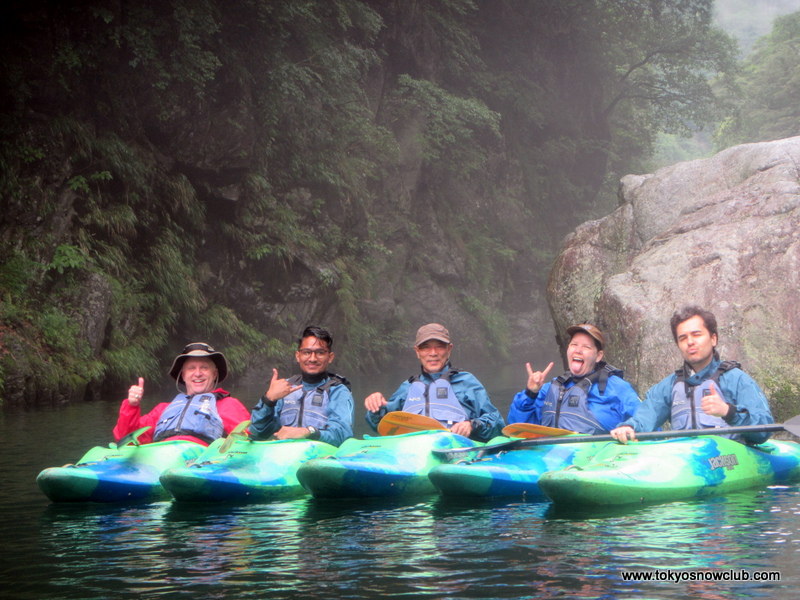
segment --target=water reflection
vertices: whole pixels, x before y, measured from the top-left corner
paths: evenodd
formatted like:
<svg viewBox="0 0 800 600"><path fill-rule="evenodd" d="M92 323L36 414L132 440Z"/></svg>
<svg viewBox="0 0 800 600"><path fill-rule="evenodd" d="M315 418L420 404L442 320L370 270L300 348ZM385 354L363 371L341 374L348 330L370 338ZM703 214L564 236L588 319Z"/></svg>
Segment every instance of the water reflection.
<svg viewBox="0 0 800 600"><path fill-rule="evenodd" d="M382 596L437 598L644 597L655 598L715 598L792 596L800 591L798 516L800 512L800 492L797 486L780 486L705 500L582 513L553 509L549 504L496 500L466 502L435 497L407 502L392 500L340 500L304 498L282 503L248 505L155 503L126 506L49 504L35 486L35 473L65 451L54 443L42 444L9 418L0 423L0 434L22 459L5 463L7 484L0 489L1 530L0 588L13 598L237 598L371 598ZM651 570L780 570L782 582L625 582L622 571ZM39 432L63 428L63 414L85 423L93 406L40 415Z"/></svg>
<svg viewBox="0 0 800 600"><path fill-rule="evenodd" d="M45 559L48 576L33 587L42 597L95 598L144 594L148 597L231 597L263 598L314 597L366 598L380 595L470 598L514 598L560 596L596 598L622 595L684 598L688 594L706 598L769 596L776 591L776 583L748 582L633 583L621 581L622 570L781 570L785 585L797 577L793 554L800 546L796 525L800 499L795 487L779 487L697 502L674 503L599 514L563 513L546 504L510 502L454 503L435 498L413 504L382 501L322 501L309 498L274 504L231 505L159 503L130 507L49 505L40 514L37 562L17 571L18 577L40 574Z"/></svg>

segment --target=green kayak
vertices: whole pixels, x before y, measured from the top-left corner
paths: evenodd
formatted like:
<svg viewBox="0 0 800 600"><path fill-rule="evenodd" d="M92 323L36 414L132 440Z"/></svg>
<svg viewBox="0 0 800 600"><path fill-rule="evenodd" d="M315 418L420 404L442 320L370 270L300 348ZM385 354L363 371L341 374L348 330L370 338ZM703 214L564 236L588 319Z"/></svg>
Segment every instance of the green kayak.
<svg viewBox="0 0 800 600"><path fill-rule="evenodd" d="M160 482L177 501L209 501L266 502L302 496L307 493L297 480L297 468L310 459L332 455L337 451L336 447L322 442L303 439L274 441L252 441L244 438L225 445L221 439L215 442L190 465L168 469L161 475Z"/></svg>
<svg viewBox="0 0 800 600"><path fill-rule="evenodd" d="M37 477L37 483L44 494L54 502L123 502L168 499L169 495L160 484L159 477L164 470L174 466L183 465L199 456L206 449L202 445L189 441L175 440L139 445L134 443L91 448L76 464L44 469Z"/></svg>
<svg viewBox="0 0 800 600"><path fill-rule="evenodd" d="M588 462L545 473L539 478L539 487L556 505L570 508L665 502L700 498L779 483L790 483L800 481L800 445L793 442L772 440L757 446L749 446L725 437L710 435L649 442L638 442L626 444L609 443L599 450Z"/></svg>
<svg viewBox="0 0 800 600"><path fill-rule="evenodd" d="M547 499L539 488L539 479L543 473L576 464L584 464L602 447L608 443L595 442L554 445L544 445L514 449L484 456L477 456L477 452L466 455L456 462L436 466L429 472L429 478L443 496L460 498L465 497L488 497L501 496L516 497L537 501ZM497 439L497 443L503 443L503 439Z"/></svg>
<svg viewBox="0 0 800 600"><path fill-rule="evenodd" d="M297 477L301 484L315 497L397 497L435 494L436 490L428 477L429 470L446 460L431 451L468 446L479 446L480 444L446 430L416 432L378 437L365 436L363 440L351 439L344 442L333 457L308 461L297 470Z"/></svg>

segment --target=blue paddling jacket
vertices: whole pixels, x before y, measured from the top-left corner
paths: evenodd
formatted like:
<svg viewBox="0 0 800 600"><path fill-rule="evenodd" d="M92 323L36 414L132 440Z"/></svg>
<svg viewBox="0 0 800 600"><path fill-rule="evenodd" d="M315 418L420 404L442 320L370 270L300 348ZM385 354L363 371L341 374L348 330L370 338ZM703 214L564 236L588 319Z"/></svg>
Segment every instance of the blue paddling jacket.
<svg viewBox="0 0 800 600"><path fill-rule="evenodd" d="M387 405L374 413L367 411L366 420L372 429L377 431L377 426L381 419L387 412L402 411L409 394L410 385L420 382L427 385L431 385L436 381L449 376L449 382L453 392L466 413L466 420L471 420L473 429L470 437L478 441L488 441L493 437L500 435L504 424L503 418L499 411L492 403L484 387L476 377L468 372L453 369L449 364L441 372L431 374L423 372L418 376L410 378L404 382L400 386L387 401Z"/></svg>
<svg viewBox="0 0 800 600"><path fill-rule="evenodd" d="M631 418L641 404L637 393L630 383L624 380L612 366L607 372L608 378L592 377L607 367L602 361L589 376L576 378L567 373L543 385L535 396L526 389L516 394L512 402L508 416L508 423L529 423L570 429L579 433L595 434L606 433L615 427L622 420ZM559 412L565 417L555 422L552 415L555 408L551 405L560 401L564 405ZM582 382L591 381L591 385L586 389ZM571 399L576 401L571 411L569 405Z"/></svg>
<svg viewBox="0 0 800 600"><path fill-rule="evenodd" d="M353 436L354 401L347 380L327 372L324 378L313 383L302 381L303 389L277 401L273 404L262 397L251 412L250 432L253 439L267 439L284 425L299 426L315 426L319 431L319 440L337 447L348 438ZM290 406L285 403L298 400L305 404L304 412L309 411L301 424L297 417L299 411L294 401ZM325 396L317 411L313 409L314 397ZM288 415L282 415L285 410Z"/></svg>
<svg viewBox="0 0 800 600"><path fill-rule="evenodd" d="M740 368L733 368L718 374L721 361L716 355L704 369L686 378L686 383L692 386L700 386L707 380L718 377L719 390L726 401L735 407L723 421L731 426L765 425L775 423L766 397L756 382ZM632 426L636 432L647 432L655 430L672 417L673 395L678 377L677 372L674 372L648 390L645 399L633 417L618 424ZM750 432L740 435L743 441L752 444L760 444L769 439L770 432ZM689 419L686 426L691 426Z"/></svg>

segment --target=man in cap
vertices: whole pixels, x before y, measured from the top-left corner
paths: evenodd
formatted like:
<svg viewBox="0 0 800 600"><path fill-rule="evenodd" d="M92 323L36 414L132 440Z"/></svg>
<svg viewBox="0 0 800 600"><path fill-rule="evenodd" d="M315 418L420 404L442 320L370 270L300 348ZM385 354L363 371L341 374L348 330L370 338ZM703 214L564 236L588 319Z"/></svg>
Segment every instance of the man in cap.
<svg viewBox="0 0 800 600"><path fill-rule="evenodd" d="M484 387L471 373L453 368L449 362L453 346L448 329L437 323L431 323L418 328L414 348L421 365L421 373L402 383L388 401L379 391L365 398L366 420L375 431L381 419L388 411L403 411L428 416L437 420L453 432L480 441L487 441L501 432L504 422L497 408L492 404Z"/></svg>
<svg viewBox="0 0 800 600"><path fill-rule="evenodd" d="M581 433L594 434L607 433L619 423L633 415L640 403L636 391L623 377L622 371L603 361L605 340L602 330L591 324L585 323L568 327L569 342L565 353L569 371L549 382L544 383L553 365L552 361L543 371L534 371L530 363L526 363L528 377L526 388L514 397L508 416L509 423L524 422L572 430Z"/></svg>
<svg viewBox="0 0 800 600"><path fill-rule="evenodd" d="M243 404L218 385L226 378L228 370L225 356L205 343L191 343L175 358L169 373L175 380L179 392L171 402L158 403L148 414L141 415L141 402L144 392L144 379L140 376L138 383L129 388L128 397L122 401L117 423L113 431L116 441L141 427L152 426L138 438L141 443L174 439L188 440L205 445L230 432L241 422L249 418L249 412Z"/></svg>
<svg viewBox="0 0 800 600"><path fill-rule="evenodd" d="M277 369L273 369L272 378L267 390L252 411L250 430L253 439L295 439L304 438L322 441L337 446L352 435L354 404L349 382L344 378L327 370L334 359L332 335L326 330L315 326L309 326L302 332L295 355L301 373L285 379L279 378Z"/></svg>
<svg viewBox="0 0 800 600"><path fill-rule="evenodd" d="M714 314L698 306L686 306L672 315L670 322L673 337L683 357L683 366L649 389L643 402L633 417L626 420L609 433L622 443L636 439L636 432L654 431L669 419L672 430L728 427L733 426L766 425L774 422L767 399L757 383L741 369L739 363L732 361L722 361L717 351L718 335L717 323ZM764 443L769 437L769 432L747 432L736 438L751 444Z"/></svg>

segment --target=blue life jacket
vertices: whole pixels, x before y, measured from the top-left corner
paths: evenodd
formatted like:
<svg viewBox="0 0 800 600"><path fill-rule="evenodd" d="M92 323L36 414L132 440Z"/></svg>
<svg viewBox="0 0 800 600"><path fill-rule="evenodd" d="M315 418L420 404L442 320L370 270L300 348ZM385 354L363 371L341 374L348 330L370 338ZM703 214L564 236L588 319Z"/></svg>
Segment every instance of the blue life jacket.
<svg viewBox="0 0 800 600"><path fill-rule="evenodd" d="M153 438L156 442L171 437L185 435L196 437L210 443L224 435L224 426L216 406L217 400L223 397L221 393L207 392L190 396L183 394L177 394L164 411L156 425Z"/></svg>
<svg viewBox="0 0 800 600"><path fill-rule="evenodd" d="M591 411L588 404L589 389L597 382L600 395L604 395L609 375L615 375L623 379L623 371L602 361L597 364L597 368L589 375L578 380L568 371L553 381L543 403L541 421L544 426L568 429L579 433L594 434L600 434L608 432ZM574 385L568 388L564 386L571 380L575 381Z"/></svg>
<svg viewBox="0 0 800 600"><path fill-rule="evenodd" d="M459 401L449 380L453 374L458 373L457 369L451 369L429 384L421 380L419 376L415 376L409 379L410 384L402 409L406 412L427 416L435 419L448 428L457 423L468 420L468 414Z"/></svg>
<svg viewBox="0 0 800 600"><path fill-rule="evenodd" d="M734 361L725 361L720 364L712 376L695 386L688 384L684 366L676 371L676 379L672 389L671 426L673 430L725 427L729 426L723 418L705 414L701 407L702 397L709 394L711 383L715 384L717 393L727 402L719 384L719 378L725 372L734 368L739 368L740 364Z"/></svg>
<svg viewBox="0 0 800 600"><path fill-rule="evenodd" d="M349 382L343 377L329 373L327 382L317 387L307 390L299 389L284 397L280 417L281 426L304 427L312 426L318 429L325 429L328 419L328 406L330 402L330 387L345 384L349 388ZM302 375L295 375L286 380L292 385L302 385Z"/></svg>

